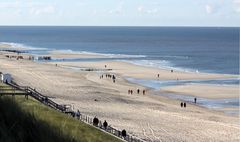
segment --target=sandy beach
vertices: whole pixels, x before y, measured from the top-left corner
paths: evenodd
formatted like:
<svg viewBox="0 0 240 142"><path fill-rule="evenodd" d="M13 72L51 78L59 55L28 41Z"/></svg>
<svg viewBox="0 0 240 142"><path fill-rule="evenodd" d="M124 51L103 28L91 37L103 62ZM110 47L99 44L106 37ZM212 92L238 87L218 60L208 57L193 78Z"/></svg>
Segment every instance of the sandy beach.
<svg viewBox="0 0 240 142"><path fill-rule="evenodd" d="M238 98L239 96L239 86L237 85L221 85L203 84L190 84L188 85L177 86L169 87L165 87L161 89L163 91L175 93L179 93L184 95L190 95L198 97L202 97L212 99L216 99L233 98Z"/></svg>
<svg viewBox="0 0 240 142"><path fill-rule="evenodd" d="M156 91L139 85L133 84L125 80L125 77L129 77L147 79L172 80L209 79L214 79L235 78L239 76L231 75L213 74L201 73L191 73L159 69L134 65L129 63L113 61L95 62L36 62L29 60L19 60L6 58L5 55L10 53L5 52L1 52L0 57L0 71L12 74L14 81L21 85L27 85L35 88L40 92L51 97L54 100L60 103L73 105L75 110L79 109L83 113L93 116L97 116L102 120L107 120L111 126L121 129L125 129L130 133L134 134L147 141L199 141L203 142L208 141L240 141L240 124L238 116L229 116L220 111L211 110L191 104L187 104L187 108L180 108L180 101L171 99L160 95L156 95ZM189 95L210 98L231 98L238 97L239 93L239 86L221 86L201 84L202 85L189 85L165 88L165 91L170 91L176 93L183 93ZM105 77L100 80L100 76L106 74L114 74L117 78L115 83L110 79ZM63 54L58 53L56 57L61 58L66 57L71 58L79 55ZM100 71L85 71L79 70L76 68L93 68ZM133 95L128 94L129 88L134 91ZM137 89L141 90L140 94L135 93ZM146 95L141 94L144 89L146 90ZM209 91L207 96L204 90ZM157 79L157 74L161 75ZM75 69L68 68L73 66ZM108 71L104 69L112 69ZM89 55L82 55L85 57Z"/></svg>

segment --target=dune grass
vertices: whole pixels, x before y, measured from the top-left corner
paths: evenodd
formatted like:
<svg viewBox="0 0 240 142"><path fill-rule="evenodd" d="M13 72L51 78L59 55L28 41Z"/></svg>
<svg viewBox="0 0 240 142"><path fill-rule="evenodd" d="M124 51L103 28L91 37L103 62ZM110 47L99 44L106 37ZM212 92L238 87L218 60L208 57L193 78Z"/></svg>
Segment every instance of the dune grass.
<svg viewBox="0 0 240 142"><path fill-rule="evenodd" d="M9 142L63 142L118 142L122 141L95 128L77 120L67 115L50 108L38 102L30 97L28 100L23 97L25 96L17 96L13 97L7 96L2 96L0 99L0 113L1 111L0 120L0 141Z"/></svg>
<svg viewBox="0 0 240 142"><path fill-rule="evenodd" d="M17 94L20 93L20 94L25 92L18 90L17 90L10 86L6 84L0 82L0 93L13 93Z"/></svg>

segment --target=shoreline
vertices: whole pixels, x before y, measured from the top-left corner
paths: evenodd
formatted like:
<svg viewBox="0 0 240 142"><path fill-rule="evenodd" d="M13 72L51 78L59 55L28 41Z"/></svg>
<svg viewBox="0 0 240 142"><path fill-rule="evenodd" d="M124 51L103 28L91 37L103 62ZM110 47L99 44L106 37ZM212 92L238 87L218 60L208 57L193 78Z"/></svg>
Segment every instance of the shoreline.
<svg viewBox="0 0 240 142"><path fill-rule="evenodd" d="M191 96L207 98L214 99L231 98L235 98L240 97L237 95L236 86L240 84L235 84L235 95L226 96L217 96L216 94L221 92L215 92L215 96L207 96L197 95L200 93L196 93L189 91L185 92L178 88L180 87L184 90L183 88L190 85L191 87L191 82L196 82L200 84L198 85L214 86L211 84L202 82L200 81L217 80L219 81L228 79L231 80L239 80L239 75L225 74L200 73L180 71L176 71L169 73L172 70L168 69L163 69L157 68L138 65L131 63L123 61L93 61L75 62L77 61L72 62L66 61L68 62L59 62L53 61L55 62L42 62L49 64L55 64L64 68L81 71L87 71L104 72L114 70L119 70L115 73L121 74L125 78L131 83L137 84L146 87L156 89L158 90L158 88L152 87L138 81L134 81L128 80L128 78L133 79L144 79L148 82L151 80L155 81L155 82L160 80L165 81L169 84L168 82L173 82L172 84L161 87L162 92L170 93L174 93L182 95L191 97ZM79 53L81 54L69 53L65 53L61 51L52 51L47 54L54 57L74 58L78 57L81 58L98 58L100 59L105 57L92 54L87 54ZM120 72L121 68L117 68L116 65L123 66L127 66L128 69L133 68L137 70L144 70L144 72L138 73L134 72L135 76L131 73L124 71L124 73ZM147 71L150 75L150 72L156 72L155 75L160 72L160 77L155 77L147 75L138 75L143 74ZM115 69L103 68L107 64ZM21 53L27 56L33 56L27 53ZM180 82L189 82L185 84L177 84ZM7 54L10 53L7 51L3 51ZM214 88L215 87L221 84L215 84ZM193 90L190 86L188 89ZM163 73L165 77L161 77ZM207 89L212 89L209 86ZM156 86L162 86L162 84L158 85ZM15 54L14 52L9 54ZM178 82L175 85L174 82ZM8 49L8 45L6 48ZM41 63L42 61L38 62ZM238 92L239 95L239 89Z"/></svg>
<svg viewBox="0 0 240 142"><path fill-rule="evenodd" d="M169 93L173 93L189 97L194 97L192 96L208 99L236 98L240 97L239 96L239 90L236 90L236 88L239 83L234 86L235 92L234 96L232 91L230 94L230 96L228 95L219 96L218 94L233 86L224 86L226 89L216 92L216 90L223 87L219 87L215 90L211 88L213 88L219 85L219 84L212 85L212 84L201 82L202 81L206 81L215 79L219 81L228 79L231 80L239 80L239 75L218 74L200 73L190 72L176 71L170 73L169 76L170 69L162 69L151 67L142 66L127 62L123 61L99 61L95 62L91 61L81 62L58 62L42 62L49 64L55 64L61 67L74 70L83 71L103 72L115 70L122 70L117 68L116 69L116 65L122 66L126 66L134 68L138 70L144 70L143 75L146 70L150 70L148 72L156 72L156 74L160 72L166 75L168 72L168 77L164 78L161 76L157 78L147 75L136 76L132 76L132 74L128 75L128 72L124 71L124 73L117 71L115 72L127 79L128 82L140 85L149 89L155 89L159 90L160 89L145 84L148 83L152 80L156 82L160 80L165 81L169 85L157 84L157 86L161 86L161 92ZM54 56L68 58L73 58L77 57L82 58L102 58L102 56L95 55L91 54L77 54L69 53L67 54L61 51L52 51L47 55ZM198 81L199 86L203 89L213 90L214 94L209 96L199 95L199 93L191 91L196 89L200 90L199 87L193 89L193 86L191 82L195 82ZM179 81L179 77L169 77L176 74L179 74L180 77L184 75L186 77L180 80ZM145 83L137 81L131 81L132 78L136 80L141 79L145 79ZM108 67L102 68L107 64L111 66L115 69L109 69ZM23 53L22 55L31 56L33 55L27 53ZM182 82L188 82L185 84L178 84ZM4 53L9 54L8 51L4 51ZM14 55L15 53L9 53ZM100 67L99 64L103 64ZM203 84L206 87L202 87ZM191 86L187 88L186 86ZM229 94L229 92L224 93Z"/></svg>
<svg viewBox="0 0 240 142"><path fill-rule="evenodd" d="M64 104L73 104L75 109L79 109L86 114L92 116L97 116L103 120L108 120L115 128L126 129L129 133L133 133L148 141L215 141L224 140L233 141L240 140L239 134L240 130L239 118L235 116L230 116L226 115L222 112L211 110L190 104L184 109L179 106L180 101L161 96L153 95L156 93L160 93L142 86L130 83L125 80L125 77L138 77L146 79L152 79L156 78L156 73L162 72L160 79L170 79L175 80L177 76L181 79L208 79L225 78L230 76L215 74L204 74L176 72L172 73L167 70L162 70L139 66L118 62L53 62L44 62L40 63L29 60L25 60L7 59L4 55L0 55L0 71L11 73L14 79L21 85L28 85L34 87L40 92L48 95L52 97L58 102ZM80 71L61 67L62 65L100 69L104 69L107 63L107 69L113 69L109 71L100 72L94 71ZM116 83L113 83L111 79L107 78L99 79L100 74L113 74L117 76ZM139 87L140 91L146 89L147 95L138 94L135 92ZM127 89L132 89L135 93L132 96L127 93ZM206 128L210 133L205 132Z"/></svg>
<svg viewBox="0 0 240 142"><path fill-rule="evenodd" d="M1 49L8 50L14 50L27 55L38 56L49 56L54 57L52 58L57 60L53 60L50 62L59 62L63 61L64 62L68 60L73 60L70 62L78 62L78 59L82 60L83 59L94 59L98 60L105 59L102 61L117 61L144 67L149 68L153 68L163 70L174 70L178 72L192 73L207 74L215 74L227 76L231 76L232 78L236 78L236 77L240 78L240 74L232 74L222 73L199 71L198 69L184 68L180 67L168 66L154 66L145 64L141 64L135 63L130 60L124 60L124 58L135 58L137 59L143 57L147 57L147 55L135 55L121 54L101 53L92 52L84 51L75 51L66 49L53 49L37 47L29 46L21 43L5 42L0 42L0 51ZM41 51L41 52L37 53L30 53L24 51L29 51ZM43 53L42 50L44 51Z"/></svg>

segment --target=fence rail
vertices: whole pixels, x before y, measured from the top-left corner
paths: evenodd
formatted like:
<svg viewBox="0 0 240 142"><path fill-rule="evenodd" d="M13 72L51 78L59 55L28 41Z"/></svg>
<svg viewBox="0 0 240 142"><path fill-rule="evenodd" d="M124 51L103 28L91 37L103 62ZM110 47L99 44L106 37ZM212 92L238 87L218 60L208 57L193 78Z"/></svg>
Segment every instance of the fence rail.
<svg viewBox="0 0 240 142"><path fill-rule="evenodd" d="M105 132L113 135L121 139L122 140L129 142L143 142L145 141L141 139L127 133L123 135L123 131L121 131L108 125L107 127L104 127L100 119L98 125L94 125L93 120L94 118L84 114L81 114L81 112L78 116L76 111L75 113L73 110L69 110L65 105L62 105L58 104L50 99L49 98L49 97L43 95L34 89L28 86L20 86L15 83L10 83L9 85L16 89L26 92L24 95L27 96L29 95L30 96L42 103L56 110L60 111L64 113L69 114L77 119L90 125L92 125Z"/></svg>

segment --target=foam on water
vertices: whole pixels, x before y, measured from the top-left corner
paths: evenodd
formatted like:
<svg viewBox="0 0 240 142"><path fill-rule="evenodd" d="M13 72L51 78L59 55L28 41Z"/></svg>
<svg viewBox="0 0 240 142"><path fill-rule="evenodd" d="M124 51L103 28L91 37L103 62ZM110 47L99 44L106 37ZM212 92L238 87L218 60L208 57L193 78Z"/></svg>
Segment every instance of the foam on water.
<svg viewBox="0 0 240 142"><path fill-rule="evenodd" d="M131 63L137 65L149 67L153 67L163 69L175 70L185 72L194 72L199 73L199 71L197 70L186 68L175 67L174 63L170 62L172 61L164 60L122 60L122 61Z"/></svg>
<svg viewBox="0 0 240 142"><path fill-rule="evenodd" d="M83 51L74 51L70 49L62 50L53 49L43 48L36 47L30 46L23 44L19 43L5 42L0 42L0 44L10 45L11 48L16 49L20 49L28 51L28 50L33 51L31 50L36 51L34 50L38 51L39 50L44 51L46 52L42 52L40 53L48 54L53 51L54 52L58 53L73 54L84 54L91 55L102 56L106 58L114 58L112 59L117 58L143 58L147 56L143 55L135 55L119 54L106 54L93 52ZM38 53L37 51L36 53Z"/></svg>
<svg viewBox="0 0 240 142"><path fill-rule="evenodd" d="M143 55L135 55L119 54L107 54L92 52L85 51L81 51L65 50L56 50L57 53L66 53L75 54L73 53L78 54L82 54L93 55L97 55L106 57L111 58L142 58L147 56Z"/></svg>
<svg viewBox="0 0 240 142"><path fill-rule="evenodd" d="M3 44L8 45L12 48L20 49L25 50L49 50L46 48L42 48L34 47L19 43L7 42L0 42L0 44Z"/></svg>
<svg viewBox="0 0 240 142"><path fill-rule="evenodd" d="M187 56L173 56L167 55L169 56L157 56L160 57L165 58L169 58L182 59L189 59L191 57Z"/></svg>

